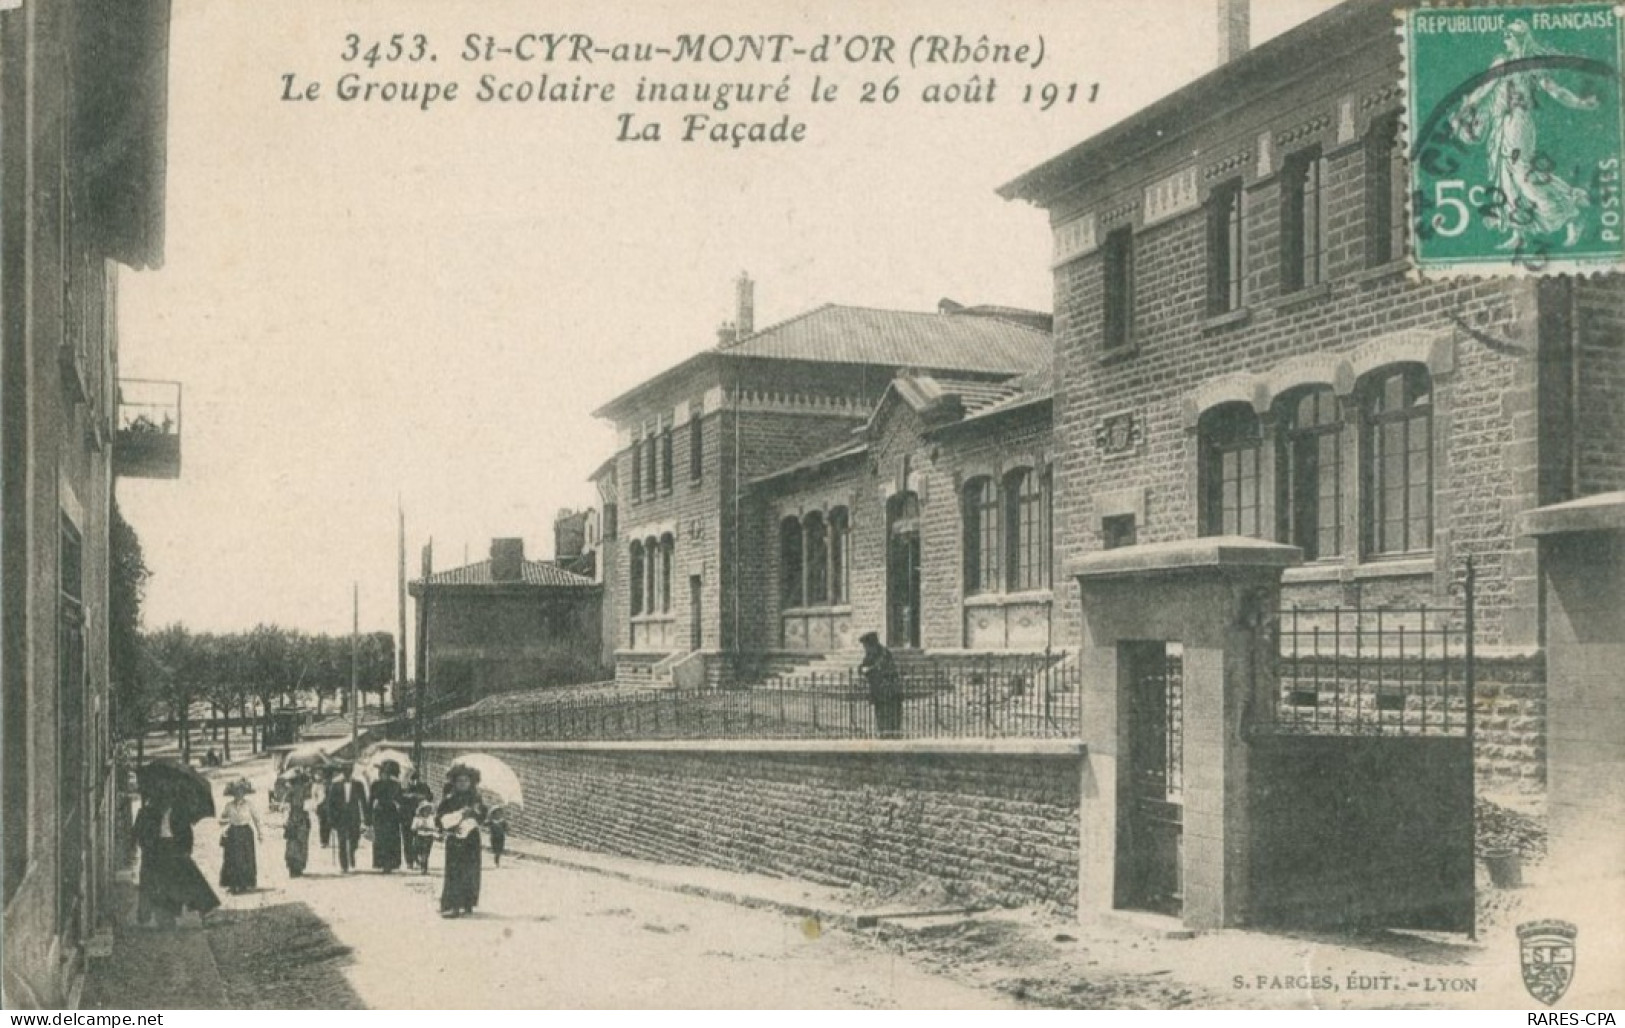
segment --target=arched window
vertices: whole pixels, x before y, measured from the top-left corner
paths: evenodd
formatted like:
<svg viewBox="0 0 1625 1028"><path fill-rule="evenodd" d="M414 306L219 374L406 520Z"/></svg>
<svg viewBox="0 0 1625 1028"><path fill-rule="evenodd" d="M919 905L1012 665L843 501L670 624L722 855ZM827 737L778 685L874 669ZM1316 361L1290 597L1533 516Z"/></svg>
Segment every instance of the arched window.
<svg viewBox="0 0 1625 1028"><path fill-rule="evenodd" d="M999 591L1001 585L999 573L1000 563L1000 514L997 489L992 477L978 477L967 483L963 490L964 525L965 593L969 595Z"/></svg>
<svg viewBox="0 0 1625 1028"><path fill-rule="evenodd" d="M786 517L780 523L780 578L782 606L786 608L803 606L802 575L803 542L801 522L793 517Z"/></svg>
<svg viewBox="0 0 1625 1028"><path fill-rule="evenodd" d="M640 540L630 543L630 567L629 584L630 612L632 616L639 616L643 611L645 564L644 548Z"/></svg>
<svg viewBox="0 0 1625 1028"><path fill-rule="evenodd" d="M804 567L805 573L804 597L807 606L829 603L829 556L826 526L821 513L815 511L806 516L803 527L805 551Z"/></svg>
<svg viewBox="0 0 1625 1028"><path fill-rule="evenodd" d="M1202 416L1199 428L1201 453L1202 535L1260 536L1260 463L1262 446L1259 419L1250 405L1233 401L1216 407Z"/></svg>
<svg viewBox="0 0 1625 1028"><path fill-rule="evenodd" d="M1328 385L1290 393L1281 403L1277 485L1279 538L1284 542L1302 548L1306 561L1337 556L1341 551L1342 515L1342 420L1339 399Z"/></svg>
<svg viewBox="0 0 1625 1028"><path fill-rule="evenodd" d="M674 556L675 542L672 534L668 533L661 537L659 550L661 567L659 596L660 602L659 609L661 613L670 613L672 600L672 584L674 569Z"/></svg>
<svg viewBox="0 0 1625 1028"><path fill-rule="evenodd" d="M644 542L644 549L646 569L644 579L644 595L643 608L646 613L655 614L659 609L657 604L661 572L659 542L653 537L647 537Z"/></svg>
<svg viewBox="0 0 1625 1028"><path fill-rule="evenodd" d="M848 510L844 506L832 509L829 516L830 580L829 589L829 599L832 604L839 605L849 602L850 527Z"/></svg>
<svg viewBox="0 0 1625 1028"><path fill-rule="evenodd" d="M1044 492L1039 475L1028 467L1010 472L1004 479L1004 493L1006 505L1006 546L1007 586L1012 591L1028 591L1047 587L1047 561L1044 557L1044 539L1046 534Z"/></svg>
<svg viewBox="0 0 1625 1028"><path fill-rule="evenodd" d="M1361 467L1364 503L1362 514L1366 552L1375 555L1420 551L1432 548L1432 508L1433 476L1431 383L1427 369L1419 364L1408 364L1376 371L1362 384L1361 395L1365 417Z"/></svg>

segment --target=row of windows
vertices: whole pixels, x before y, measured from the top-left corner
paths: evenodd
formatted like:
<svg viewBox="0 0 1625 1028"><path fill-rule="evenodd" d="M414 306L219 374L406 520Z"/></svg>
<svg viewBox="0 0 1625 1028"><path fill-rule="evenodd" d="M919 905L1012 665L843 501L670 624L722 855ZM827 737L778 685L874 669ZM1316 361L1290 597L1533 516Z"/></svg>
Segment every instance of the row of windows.
<svg viewBox="0 0 1625 1028"><path fill-rule="evenodd" d="M1051 583L1052 527L1052 475L1021 467L996 480L991 477L978 477L967 482L962 492L964 573L966 595L1048 589Z"/></svg>
<svg viewBox="0 0 1625 1028"><path fill-rule="evenodd" d="M1344 406L1329 386L1309 387L1284 395L1276 406L1277 428L1273 454L1266 454L1260 418L1248 403L1223 404L1206 413L1199 424L1203 533L1275 538L1303 549L1307 561L1341 556L1348 503L1342 470L1351 447L1359 467L1360 545L1365 555L1387 555L1428 550L1432 545L1433 507L1433 422L1430 375L1422 365L1404 365L1375 371L1355 390L1356 425L1347 425ZM1274 527L1265 524L1264 460L1275 459Z"/></svg>
<svg viewBox="0 0 1625 1028"><path fill-rule="evenodd" d="M674 428L669 420L664 422L659 430L650 432L631 446L632 465L630 479L630 498L634 501L670 492L673 486L674 468ZM688 459L690 480L696 482L702 480L704 463L704 440L702 419L696 415L688 421L689 448Z"/></svg>
<svg viewBox="0 0 1625 1028"><path fill-rule="evenodd" d="M1291 293L1322 284L1328 276L1327 230L1329 222L1326 158L1318 145L1295 152L1284 160L1280 177L1280 267L1282 292ZM1367 266L1383 266L1404 256L1405 175L1396 116L1374 122L1365 142L1365 233ZM1243 308L1249 257L1246 243L1247 197L1239 178L1215 187L1207 203L1207 311L1213 317ZM1104 347L1109 350L1128 346L1133 340L1134 254L1132 228L1124 226L1109 232L1102 243Z"/></svg>
<svg viewBox="0 0 1625 1028"><path fill-rule="evenodd" d="M850 527L848 511L844 506L830 510L827 518L820 512L811 512L801 519L786 517L780 523L780 567L781 601L784 608L844 604L850 601Z"/></svg>
<svg viewBox="0 0 1625 1028"><path fill-rule="evenodd" d="M633 541L630 546L630 611L633 616L645 614L669 614L671 610L675 544L673 534L667 533L657 538L653 537Z"/></svg>

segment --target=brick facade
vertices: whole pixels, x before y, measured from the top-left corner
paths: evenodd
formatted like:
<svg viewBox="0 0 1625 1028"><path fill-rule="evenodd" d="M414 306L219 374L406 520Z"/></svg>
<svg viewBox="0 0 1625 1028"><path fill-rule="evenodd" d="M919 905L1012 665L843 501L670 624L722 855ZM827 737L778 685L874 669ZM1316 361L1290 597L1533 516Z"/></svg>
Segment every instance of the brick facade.
<svg viewBox="0 0 1625 1028"><path fill-rule="evenodd" d="M853 361L837 331L824 331L788 357L733 357L726 347L706 352L635 390L598 413L616 423L620 447L612 462L619 538L606 554L606 624L616 641L618 679L659 680L671 661L695 652L708 659L705 680L728 679L760 655L781 649L852 649L858 633L885 627L886 502L906 454L912 467L924 468L937 453L943 482L931 509L930 539L925 540L925 590L931 597L927 645L960 647L959 542L952 470L939 454L960 451L989 463L1014 438L1003 422L988 425L986 443L973 430L951 445L930 440L900 412L872 426L870 422L901 368L891 364ZM779 523L793 507L800 517L815 507L824 512L846 506L851 520L851 594L836 614L824 603L791 626L782 608ZM1039 327L956 312L933 315L899 314L927 338L940 326L1017 335L1018 346L1005 371L969 371L974 388L985 390L1048 361L1047 338ZM900 432L874 464L844 458L831 465L822 459L833 451ZM985 352L956 342L931 355L947 368L986 360ZM787 324L831 316L824 307ZM1047 436L1047 422L1017 432ZM813 646L796 632L814 632Z"/></svg>
<svg viewBox="0 0 1625 1028"><path fill-rule="evenodd" d="M1070 912L1077 903L1079 759L1076 755L873 752L858 748L821 752L732 752L669 748L513 750L481 745L516 769L528 797L536 797L513 820L515 832L546 843L658 862L780 875L889 893L931 883L948 902L967 905L1035 903ZM431 747L427 752L431 779L441 780L456 750Z"/></svg>
<svg viewBox="0 0 1625 1028"><path fill-rule="evenodd" d="M1540 615L1535 548L1514 531L1518 512L1618 482L1623 473L1620 316L1625 280L1613 275L1561 290L1514 278L1414 282L1404 261L1377 262L1371 225L1385 167L1369 156L1400 104L1398 51L1385 5L1358 1L1321 20L1336 45L1298 48L1315 60L1279 53L1256 100L1242 108L1212 109L1198 99L1223 92L1197 85L1177 116L1165 105L1109 138L1052 161L1048 173L1005 188L1047 208L1061 238L1086 223L1098 241L1122 226L1132 233L1131 344L1106 347L1105 246L1070 255L1055 266L1058 490L1057 528L1065 558L1074 559L1103 546L1102 519L1112 505L1138 510L1140 543L1209 534L1203 522L1202 416L1233 403L1256 413L1262 438L1259 535L1280 539L1286 403L1300 387L1332 387L1342 417L1341 552L1288 572L1285 601L1448 604L1468 554L1477 562L1480 641L1525 648L1539 643ZM1402 367L1425 367L1431 400L1432 542L1377 556L1370 542L1371 442L1365 437L1370 385L1379 374ZM1293 290L1283 278L1290 158L1319 147L1325 280ZM1215 317L1210 306L1211 212L1216 189L1240 188L1243 270L1239 308ZM1193 189L1184 210L1155 219L1144 197L1177 178ZM1100 444L1104 419L1121 411L1138 423L1134 445L1115 453ZM1164 131L1134 136L1154 122Z"/></svg>

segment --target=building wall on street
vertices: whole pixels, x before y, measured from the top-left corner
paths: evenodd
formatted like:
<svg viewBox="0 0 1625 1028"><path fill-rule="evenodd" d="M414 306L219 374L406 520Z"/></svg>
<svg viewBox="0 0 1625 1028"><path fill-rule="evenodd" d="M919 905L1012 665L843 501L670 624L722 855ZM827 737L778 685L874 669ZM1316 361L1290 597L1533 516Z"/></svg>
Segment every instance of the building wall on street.
<svg viewBox="0 0 1625 1028"><path fill-rule="evenodd" d="M435 690L470 698L521 688L598 680L608 674L600 663L600 587L546 588L530 587L432 587L427 600L429 617L426 641L428 680Z"/></svg>
<svg viewBox="0 0 1625 1028"><path fill-rule="evenodd" d="M63 1006L78 969L83 938L102 923L101 896L110 883L112 788L107 626L109 512L116 367L111 267L92 245L87 225L63 221L65 111L64 76L58 73L72 25L73 5L29 5L0 20L0 107L3 255L0 259L0 376L3 380L3 580L0 619L3 624L4 802L4 993L7 1006ZM78 538L78 584L72 580L69 536ZM60 630L65 620L78 624L78 644Z"/></svg>
<svg viewBox="0 0 1625 1028"><path fill-rule="evenodd" d="M1398 54L1386 19L1302 80L1148 149L1111 155L1095 176L1050 211L1056 225L1094 216L1097 239L1127 225L1133 232L1132 344L1106 352L1103 248L1055 267L1057 365L1056 444L1060 467L1057 527L1067 559L1103 547L1102 518L1134 512L1139 543L1201 535L1198 414L1231 400L1252 406L1264 423L1264 535L1275 537L1275 400L1298 386L1331 385L1344 400L1343 554L1287 572L1285 600L1449 605L1467 555L1477 561L1480 642L1529 647L1540 639L1535 547L1515 534L1515 514L1558 498L1552 468L1576 461L1568 431L1551 407L1571 402L1570 369L1550 328L1549 303L1533 282L1511 278L1413 283L1402 260L1375 265L1367 225L1368 131L1400 107ZM1362 375L1403 363L1424 363L1432 378L1433 544L1393 558L1363 555L1358 530L1362 484L1356 469L1366 447L1353 423ZM1619 449L1621 280L1617 276L1588 284L1579 291L1583 366L1578 402L1584 419L1573 488L1597 489L1625 474ZM1283 157L1317 144L1325 156L1325 283L1288 292L1282 280ZM1209 315L1209 188L1236 179L1243 189L1244 295L1236 313ZM1193 166L1202 204L1147 226L1142 197L1148 186ZM1131 417L1137 434L1116 447L1105 430L1114 415ZM1076 624L1075 599L1068 590L1067 624Z"/></svg>
<svg viewBox="0 0 1625 1028"><path fill-rule="evenodd" d="M477 742L468 748L497 755L516 770L530 801L512 822L517 835L555 845L665 863L788 876L834 885L867 887L883 893L918 889L953 904L1040 905L1064 912L1077 907L1080 758L1074 754L911 752L878 753L860 746L839 752L699 751L649 745L646 749L612 751L583 749L516 750ZM440 781L458 750L433 746L428 752L432 777Z"/></svg>

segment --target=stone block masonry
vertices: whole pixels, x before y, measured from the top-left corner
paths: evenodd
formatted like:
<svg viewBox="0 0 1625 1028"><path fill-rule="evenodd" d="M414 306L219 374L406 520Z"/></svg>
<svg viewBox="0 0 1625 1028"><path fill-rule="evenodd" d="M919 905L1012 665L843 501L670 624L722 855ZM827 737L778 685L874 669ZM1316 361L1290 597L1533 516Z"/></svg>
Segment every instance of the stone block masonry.
<svg viewBox="0 0 1625 1028"><path fill-rule="evenodd" d="M929 884L931 892L955 905L1035 905L1069 913L1077 908L1081 748L1077 744L1021 743L952 746L893 743L661 743L537 744L431 744L426 762L436 784L460 752L492 753L512 765L526 788L527 807L513 822L519 835L551 844L645 860L795 877L826 884L867 887L883 895Z"/></svg>

